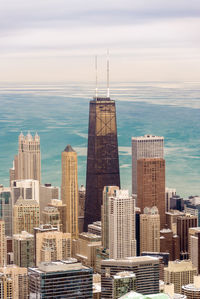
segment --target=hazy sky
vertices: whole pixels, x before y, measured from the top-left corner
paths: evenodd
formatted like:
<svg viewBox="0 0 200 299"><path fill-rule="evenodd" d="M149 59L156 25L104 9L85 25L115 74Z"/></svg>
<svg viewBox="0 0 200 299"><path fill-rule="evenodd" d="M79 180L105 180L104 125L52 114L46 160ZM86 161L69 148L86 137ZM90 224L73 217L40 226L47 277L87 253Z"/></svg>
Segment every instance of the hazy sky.
<svg viewBox="0 0 200 299"><path fill-rule="evenodd" d="M136 81L167 80L200 81L200 0L95 0L0 0L0 81L63 81L94 80L94 56L99 54L99 76L101 81L105 76L105 57L106 49L110 48L111 58L111 81Z"/></svg>

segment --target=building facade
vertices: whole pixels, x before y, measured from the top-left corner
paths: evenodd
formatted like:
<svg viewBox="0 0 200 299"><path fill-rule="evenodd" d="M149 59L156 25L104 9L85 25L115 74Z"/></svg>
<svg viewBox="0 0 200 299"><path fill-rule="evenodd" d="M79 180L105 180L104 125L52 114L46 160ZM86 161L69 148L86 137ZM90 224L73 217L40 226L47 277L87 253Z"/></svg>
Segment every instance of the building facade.
<svg viewBox="0 0 200 299"><path fill-rule="evenodd" d="M14 264L20 267L24 267L26 268L35 266L34 265L34 237L33 235L26 232L27 231L22 231L22 233L20 234L13 235L13 248L14 260Z"/></svg>
<svg viewBox="0 0 200 299"><path fill-rule="evenodd" d="M2 267L6 266L7 262L7 246L5 232L5 224L4 220L1 220L0 218L0 267Z"/></svg>
<svg viewBox="0 0 200 299"><path fill-rule="evenodd" d="M12 215L12 201L11 192L11 188L6 188L2 186L0 186L0 219L4 220L5 224L5 232L6 236L12 236L12 220L13 222Z"/></svg>

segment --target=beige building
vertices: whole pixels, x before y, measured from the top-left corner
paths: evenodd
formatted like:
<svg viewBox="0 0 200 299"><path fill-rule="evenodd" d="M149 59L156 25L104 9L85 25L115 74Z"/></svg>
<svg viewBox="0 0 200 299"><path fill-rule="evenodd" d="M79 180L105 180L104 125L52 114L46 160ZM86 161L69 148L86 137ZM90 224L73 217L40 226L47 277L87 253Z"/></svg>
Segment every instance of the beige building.
<svg viewBox="0 0 200 299"><path fill-rule="evenodd" d="M85 206L85 197L86 191L84 185L81 185L78 192L79 192L79 197L78 214L78 221L79 233L82 233L84 229L83 226L84 226L84 222Z"/></svg>
<svg viewBox="0 0 200 299"><path fill-rule="evenodd" d="M42 262L47 262L59 260L64 260L70 257L71 255L71 234L57 231L46 231L41 232L37 232L35 235L36 241L35 239L36 248L35 246L36 262L36 266L37 266Z"/></svg>
<svg viewBox="0 0 200 299"><path fill-rule="evenodd" d="M42 213L43 224L50 224L55 227L58 227L58 230L61 231L62 231L62 225L60 217L60 213L57 207L53 207L47 206L49 207L45 207Z"/></svg>
<svg viewBox="0 0 200 299"><path fill-rule="evenodd" d="M5 223L4 221L0 219L0 267L2 267L6 266L7 262L6 264L7 252L6 240L5 231Z"/></svg>
<svg viewBox="0 0 200 299"><path fill-rule="evenodd" d="M9 265L6 267L0 268L0 286L4 285L3 292L1 291L3 294L1 298L6 299L10 298L11 299L27 299L28 297L28 281L27 268L22 268L15 265ZM12 295L12 297L5 297L9 295Z"/></svg>
<svg viewBox="0 0 200 299"><path fill-rule="evenodd" d="M109 259L115 259L128 257L136 255L136 251L135 228L135 200L131 197L129 197L128 190L116 190L116 195L109 198L109 214L108 218L109 228Z"/></svg>
<svg viewBox="0 0 200 299"><path fill-rule="evenodd" d="M143 251L154 252L160 252L160 216L157 207L154 207L150 208L146 207L144 210L144 214L140 214L140 253L145 252Z"/></svg>
<svg viewBox="0 0 200 299"><path fill-rule="evenodd" d="M33 138L29 131L29 133L25 136L21 133L19 136L18 143L18 155L16 155L14 160L13 163L13 167L10 171L10 180L15 179L32 179L36 180L41 181L41 167L40 146L40 138L37 133L36 133L34 137Z"/></svg>
<svg viewBox="0 0 200 299"><path fill-rule="evenodd" d="M61 193L61 197L63 204L66 204L66 232L71 233L71 237L77 239L78 237L78 186L77 163L77 154L72 148L69 144L62 153L62 180Z"/></svg>
<svg viewBox="0 0 200 299"><path fill-rule="evenodd" d="M39 211L39 203L35 200L28 200L24 199L20 196L13 208L13 233L15 234L19 234L23 231L27 231L28 233L32 234L34 230L33 231L34 227L38 227L40 222Z"/></svg>
<svg viewBox="0 0 200 299"><path fill-rule="evenodd" d="M177 218L180 216L184 216L185 214L185 213L178 210L168 210L170 211L166 212L166 223L168 228L172 230L174 234L177 234Z"/></svg>
<svg viewBox="0 0 200 299"><path fill-rule="evenodd" d="M103 203L101 209L101 219L102 237L102 247L108 249L109 247L109 197L114 196L115 196L116 192L116 190L120 190L118 186L105 186L103 192Z"/></svg>
<svg viewBox="0 0 200 299"><path fill-rule="evenodd" d="M96 249L100 247L101 245L101 237L97 235L86 232L84 232L80 234L78 240L76 240L75 258L79 261L84 265L90 267L95 267L96 259Z"/></svg>
<svg viewBox="0 0 200 299"><path fill-rule="evenodd" d="M50 184L43 184L45 185L40 185L39 193L40 195L40 217L42 222L42 212L46 206L48 206L51 202L51 200L56 199L58 200L59 198L59 187L53 186Z"/></svg>
<svg viewBox="0 0 200 299"><path fill-rule="evenodd" d="M182 293L187 296L187 299L199 299L200 297L200 276L194 276L194 283L192 284L184 285L182 288Z"/></svg>
<svg viewBox="0 0 200 299"><path fill-rule="evenodd" d="M60 224L61 222L60 230L65 233L66 231L66 206L67 205L63 204L62 200L56 199L52 199L50 203L48 205L49 207L53 207L58 209L60 217Z"/></svg>
<svg viewBox="0 0 200 299"><path fill-rule="evenodd" d="M164 269L164 280L165 284L174 284L174 289L175 293L181 293L183 284L184 285L186 285L194 282L194 276L197 275L197 268L193 266L192 262L189 260L184 260L180 261L176 260L177 261L170 261L168 265L169 266Z"/></svg>
<svg viewBox="0 0 200 299"><path fill-rule="evenodd" d="M14 260L14 264L20 267L26 267L26 268L35 266L34 265L34 237L33 235L26 232L27 231L22 231L22 233L13 235L13 248Z"/></svg>
<svg viewBox="0 0 200 299"><path fill-rule="evenodd" d="M193 246L194 248L194 243L195 243L194 240L196 239L193 239L193 242L192 241L192 237L198 238L198 236L196 236L199 232L200 234L200 227L191 227L190 229L189 227L188 234L188 248L189 256L190 260L192 258L191 254L192 252L190 251L194 251L194 249L193 247L192 249L192 243L193 243Z"/></svg>

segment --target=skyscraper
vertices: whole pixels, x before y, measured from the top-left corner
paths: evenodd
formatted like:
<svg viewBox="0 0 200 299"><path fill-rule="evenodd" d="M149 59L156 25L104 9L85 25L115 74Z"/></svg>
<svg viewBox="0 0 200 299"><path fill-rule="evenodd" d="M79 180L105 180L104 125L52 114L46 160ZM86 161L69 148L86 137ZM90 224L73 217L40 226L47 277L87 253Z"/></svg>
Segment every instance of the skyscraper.
<svg viewBox="0 0 200 299"><path fill-rule="evenodd" d="M6 258L7 248L6 244L5 227L5 223L4 221L0 219L0 267L2 267L6 266L7 262L6 264Z"/></svg>
<svg viewBox="0 0 200 299"><path fill-rule="evenodd" d="M102 195L104 186L120 186L119 162L118 155L117 124L116 126L116 114L115 101L108 96L103 98L97 97L90 101L89 121L88 136L87 170L86 179L86 194L85 209L84 230L87 231L88 224L101 219L101 213Z"/></svg>
<svg viewBox="0 0 200 299"><path fill-rule="evenodd" d="M137 162L137 186L138 184L137 193L137 205L143 213L144 207L150 207L157 206L160 216L160 224L161 228L164 228L166 223L165 216L165 160L157 158L148 158L144 159L139 159Z"/></svg>
<svg viewBox="0 0 200 299"><path fill-rule="evenodd" d="M66 206L66 232L71 233L71 237L74 238L78 238L78 188L77 165L77 154L69 144L62 153L62 176L61 197L62 201Z"/></svg>
<svg viewBox="0 0 200 299"><path fill-rule="evenodd" d="M137 194L137 160L143 158L164 158L164 138L162 137L150 135L144 135L146 136L136 137L132 137L132 194Z"/></svg>
<svg viewBox="0 0 200 299"><path fill-rule="evenodd" d="M33 138L29 131L29 133L25 137L22 132L19 136L18 150L18 154L19 155L15 156L13 168L10 171L11 180L12 179L32 179L36 180L41 181L41 168L40 147L40 138L37 133L36 133L34 137Z"/></svg>

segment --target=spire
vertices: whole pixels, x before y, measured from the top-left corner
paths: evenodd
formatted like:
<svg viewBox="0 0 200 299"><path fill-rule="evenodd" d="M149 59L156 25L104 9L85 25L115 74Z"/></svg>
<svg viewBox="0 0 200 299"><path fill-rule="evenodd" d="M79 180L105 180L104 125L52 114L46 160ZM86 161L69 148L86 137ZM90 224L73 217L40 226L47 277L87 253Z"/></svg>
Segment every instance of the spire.
<svg viewBox="0 0 200 299"><path fill-rule="evenodd" d="M26 137L28 140L32 140L33 139L31 134L29 130Z"/></svg>
<svg viewBox="0 0 200 299"><path fill-rule="evenodd" d="M34 137L35 140L40 140L40 138L37 132L36 133Z"/></svg>
<svg viewBox="0 0 200 299"><path fill-rule="evenodd" d="M107 49L107 98L111 97L110 96L109 81L109 49Z"/></svg>
<svg viewBox="0 0 200 299"><path fill-rule="evenodd" d="M65 149L64 152L75 152L73 148L72 149L71 145L68 144Z"/></svg>

